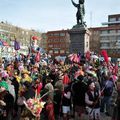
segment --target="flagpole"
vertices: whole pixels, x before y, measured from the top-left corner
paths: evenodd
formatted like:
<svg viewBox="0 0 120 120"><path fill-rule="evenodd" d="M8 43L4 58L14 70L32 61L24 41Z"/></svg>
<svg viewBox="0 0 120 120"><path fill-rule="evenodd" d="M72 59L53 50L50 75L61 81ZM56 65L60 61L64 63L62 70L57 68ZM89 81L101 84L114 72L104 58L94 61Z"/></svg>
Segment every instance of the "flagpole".
<svg viewBox="0 0 120 120"><path fill-rule="evenodd" d="M31 57L32 48L31 50L32 44L32 35L30 35L30 48L29 53Z"/></svg>

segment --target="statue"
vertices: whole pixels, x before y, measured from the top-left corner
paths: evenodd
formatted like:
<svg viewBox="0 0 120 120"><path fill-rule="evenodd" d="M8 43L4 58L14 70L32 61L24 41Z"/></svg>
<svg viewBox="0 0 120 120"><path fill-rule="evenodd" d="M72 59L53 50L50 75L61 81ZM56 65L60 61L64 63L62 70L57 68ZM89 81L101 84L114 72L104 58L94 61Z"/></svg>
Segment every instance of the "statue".
<svg viewBox="0 0 120 120"><path fill-rule="evenodd" d="M84 18L85 13L84 4L84 0L79 0L79 3L77 4L72 0L71 0L73 5L77 8L76 19L77 17L77 24L84 25L85 25Z"/></svg>

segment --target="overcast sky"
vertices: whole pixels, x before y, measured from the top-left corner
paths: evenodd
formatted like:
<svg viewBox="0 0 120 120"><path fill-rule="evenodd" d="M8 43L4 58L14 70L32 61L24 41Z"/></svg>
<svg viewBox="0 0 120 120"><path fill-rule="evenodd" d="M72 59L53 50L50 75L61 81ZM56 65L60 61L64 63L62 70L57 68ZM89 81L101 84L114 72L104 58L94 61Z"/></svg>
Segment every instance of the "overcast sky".
<svg viewBox="0 0 120 120"><path fill-rule="evenodd" d="M76 13L77 9L72 5L71 0L0 0L0 21L7 21L7 22L17 26L29 29L35 29L40 31L43 32L54 30L69 29L71 29L74 24L75 26L76 22ZM85 16L85 20L87 24L88 27L101 26L102 21L103 22L107 22L107 18L109 14L120 14L120 0L85 0L85 9L86 13ZM78 0L73 0L77 3L78 3Z"/></svg>

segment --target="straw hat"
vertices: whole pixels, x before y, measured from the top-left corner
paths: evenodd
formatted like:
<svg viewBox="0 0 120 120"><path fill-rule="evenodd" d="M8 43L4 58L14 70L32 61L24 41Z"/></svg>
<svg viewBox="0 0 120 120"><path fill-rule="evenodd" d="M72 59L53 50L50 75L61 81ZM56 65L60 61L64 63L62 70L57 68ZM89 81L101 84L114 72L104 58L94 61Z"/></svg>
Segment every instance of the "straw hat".
<svg viewBox="0 0 120 120"><path fill-rule="evenodd" d="M21 72L24 74L29 74L31 73L27 70L25 69Z"/></svg>

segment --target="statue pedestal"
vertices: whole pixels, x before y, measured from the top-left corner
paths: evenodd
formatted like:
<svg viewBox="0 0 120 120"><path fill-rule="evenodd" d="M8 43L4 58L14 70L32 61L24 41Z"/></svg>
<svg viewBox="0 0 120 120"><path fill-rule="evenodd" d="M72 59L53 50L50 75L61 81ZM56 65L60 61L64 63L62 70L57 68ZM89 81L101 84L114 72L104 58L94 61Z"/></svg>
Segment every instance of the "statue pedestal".
<svg viewBox="0 0 120 120"><path fill-rule="evenodd" d="M89 46L90 32L87 28L86 26L82 25L75 25L70 31L69 29L70 39L70 50L69 48L71 54L72 53L78 53L79 52L84 53L89 50Z"/></svg>

